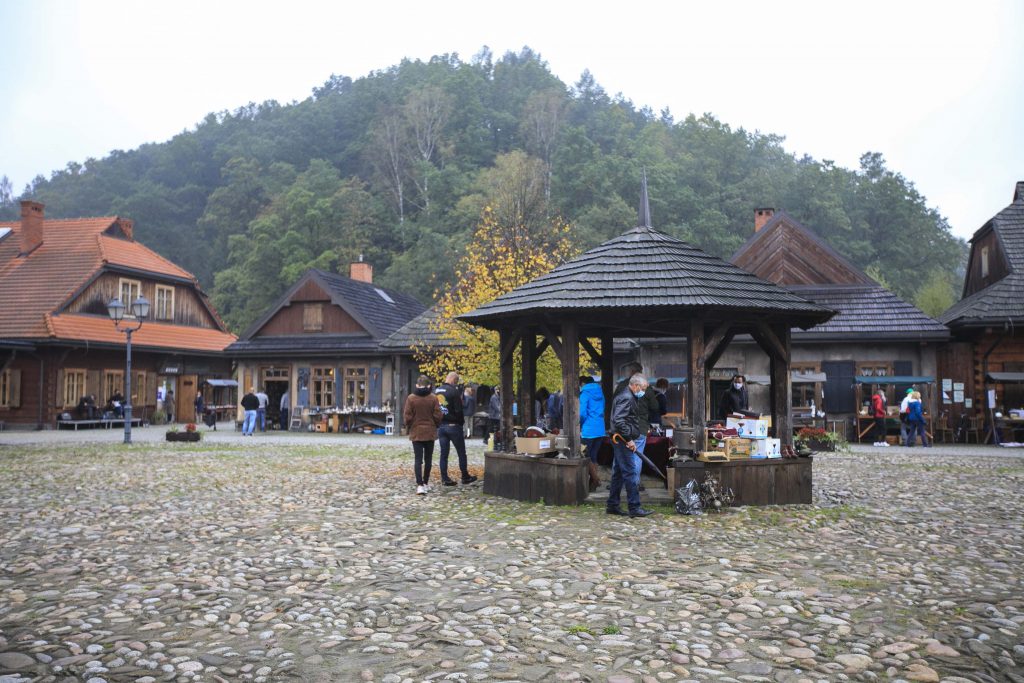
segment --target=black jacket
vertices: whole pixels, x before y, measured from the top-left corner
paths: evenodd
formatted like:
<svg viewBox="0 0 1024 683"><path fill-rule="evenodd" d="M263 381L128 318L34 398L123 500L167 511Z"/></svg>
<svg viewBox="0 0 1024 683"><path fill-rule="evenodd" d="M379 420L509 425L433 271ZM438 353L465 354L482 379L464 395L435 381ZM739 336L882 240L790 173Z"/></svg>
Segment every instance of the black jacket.
<svg viewBox="0 0 1024 683"><path fill-rule="evenodd" d="M442 424L449 424L464 425L465 421L464 418L462 398L463 394L458 388L446 383L437 387L434 392L438 399L441 407L442 415Z"/></svg>
<svg viewBox="0 0 1024 683"><path fill-rule="evenodd" d="M611 420L611 434L618 433L628 441L634 440L641 435L638 413L638 401L628 387L616 394L613 400Z"/></svg>
<svg viewBox="0 0 1024 683"><path fill-rule="evenodd" d="M723 395L719 407L719 417L724 420L728 414L748 410L748 406L744 390L737 390L731 386Z"/></svg>
<svg viewBox="0 0 1024 683"><path fill-rule="evenodd" d="M256 411L259 407L259 399L252 393L246 393L241 400L241 406L246 410L251 410Z"/></svg>

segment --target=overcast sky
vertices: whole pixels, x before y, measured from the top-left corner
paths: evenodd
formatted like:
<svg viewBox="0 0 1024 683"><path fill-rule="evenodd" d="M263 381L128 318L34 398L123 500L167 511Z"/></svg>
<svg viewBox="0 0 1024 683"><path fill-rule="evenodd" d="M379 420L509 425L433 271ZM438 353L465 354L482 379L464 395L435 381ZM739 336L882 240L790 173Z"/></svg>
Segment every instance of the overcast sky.
<svg viewBox="0 0 1024 683"><path fill-rule="evenodd" d="M787 150L855 168L862 152L881 151L890 168L904 174L950 222L955 233L966 238L1011 200L1014 183L1024 178L1024 3L1012 0L809 2L764 1L611 3L520 0L513 3L447 2L281 2L0 0L3 39L0 54L0 174L9 175L18 193L31 178L79 161L170 137L192 126L206 114L272 98L282 102L304 99L333 73L357 78L402 60L455 52L467 61L486 44L497 55L529 45L569 85L587 68L610 95L620 92L639 106L669 107L677 119L707 111L733 126L785 135ZM764 201L751 196L751 208Z"/></svg>

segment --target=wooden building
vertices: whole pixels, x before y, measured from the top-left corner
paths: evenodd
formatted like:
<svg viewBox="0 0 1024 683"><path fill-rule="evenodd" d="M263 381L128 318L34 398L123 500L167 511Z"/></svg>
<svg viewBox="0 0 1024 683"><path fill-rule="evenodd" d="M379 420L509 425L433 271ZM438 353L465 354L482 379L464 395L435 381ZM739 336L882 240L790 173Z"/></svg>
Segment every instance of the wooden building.
<svg viewBox="0 0 1024 683"><path fill-rule="evenodd" d="M372 409L376 413L395 406L405 397L398 391L401 359L409 356L412 352L381 347L387 338L424 311L424 306L413 297L373 285L371 264L360 262L352 264L349 277L314 269L308 271L258 320L245 331L225 352L236 361L239 398L251 387L263 387L270 400L268 411L270 419L277 421L282 394L289 391L289 413L300 416L303 410L321 411L343 407Z"/></svg>
<svg viewBox="0 0 1024 683"><path fill-rule="evenodd" d="M812 405L842 425L852 420L861 407L857 399L868 400L871 391L858 392L858 383L870 390L873 378L886 385L891 377L937 378L936 352L949 338L948 328L883 287L786 212L762 208L755 211L754 233L733 256L730 262L801 297L837 312L831 320L806 330L792 330L792 371L796 377L814 379L793 384L792 405L795 415L809 414ZM711 376L711 394L713 403L726 389L733 373L762 377L769 375L768 359L751 339L738 338L719 360ZM685 344L644 340L640 361L656 375L673 376L684 372ZM748 388L752 410L767 411L770 388L755 383ZM919 384L935 415L937 391L934 384Z"/></svg>
<svg viewBox="0 0 1024 683"><path fill-rule="evenodd" d="M939 355L940 376L964 387L963 398L971 402L953 402L950 406L955 417L965 414L991 421L994 412L1024 408L1024 277L1024 181L1016 183L1012 202L983 225L972 237L970 253L961 299L938 318L952 330L953 340ZM994 391L994 409L989 410L988 391Z"/></svg>
<svg viewBox="0 0 1024 683"><path fill-rule="evenodd" d="M42 203L22 201L20 221L0 222L0 420L8 425L54 428L59 415L73 412L83 395L94 395L100 409L114 393L124 392L125 335L117 331L107 312L107 304L117 297L129 304L141 294L152 302L150 317L133 336L132 401L135 416L148 419L157 406L157 387L174 389L178 420L192 420L195 392L205 378L230 376L230 366L221 351L234 340L191 274L134 240L132 220L118 217L46 219Z"/></svg>

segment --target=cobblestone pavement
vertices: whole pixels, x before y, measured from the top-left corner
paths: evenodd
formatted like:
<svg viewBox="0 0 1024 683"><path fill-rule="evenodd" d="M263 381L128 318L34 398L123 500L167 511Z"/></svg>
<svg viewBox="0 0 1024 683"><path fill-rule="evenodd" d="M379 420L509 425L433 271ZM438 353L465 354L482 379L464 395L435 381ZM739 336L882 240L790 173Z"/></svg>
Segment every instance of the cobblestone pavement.
<svg viewBox="0 0 1024 683"><path fill-rule="evenodd" d="M599 507L551 508L483 496L480 485L437 487L424 497L414 496L407 443L369 438L303 441L307 435L209 437L199 444L136 443L77 443L71 435L0 434L0 681L382 681L800 681L805 680L1024 681L1024 589L1022 585L1024 460L1019 452L990 448L870 449L815 458L815 505L740 509L698 518L673 515L667 507L643 521L607 517ZM483 461L479 444L470 457L478 475Z"/></svg>

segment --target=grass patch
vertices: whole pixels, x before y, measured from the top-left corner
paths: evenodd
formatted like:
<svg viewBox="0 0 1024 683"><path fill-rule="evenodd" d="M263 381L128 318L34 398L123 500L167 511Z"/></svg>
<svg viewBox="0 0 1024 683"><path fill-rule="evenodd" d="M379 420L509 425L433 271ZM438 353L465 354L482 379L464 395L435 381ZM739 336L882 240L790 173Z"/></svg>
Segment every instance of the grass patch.
<svg viewBox="0 0 1024 683"><path fill-rule="evenodd" d="M566 631L571 635L576 635L581 633L585 633L592 636L595 635L594 631L589 627L585 625L579 624L571 626Z"/></svg>
<svg viewBox="0 0 1024 683"><path fill-rule="evenodd" d="M616 625L607 625L601 631L603 635L615 635L621 633L621 629Z"/></svg>
<svg viewBox="0 0 1024 683"><path fill-rule="evenodd" d="M879 581L865 578L841 578L837 579L832 579L828 582L834 586L849 590L855 590L872 591L879 590L885 587L885 584Z"/></svg>

